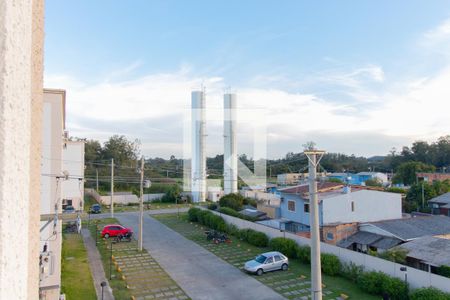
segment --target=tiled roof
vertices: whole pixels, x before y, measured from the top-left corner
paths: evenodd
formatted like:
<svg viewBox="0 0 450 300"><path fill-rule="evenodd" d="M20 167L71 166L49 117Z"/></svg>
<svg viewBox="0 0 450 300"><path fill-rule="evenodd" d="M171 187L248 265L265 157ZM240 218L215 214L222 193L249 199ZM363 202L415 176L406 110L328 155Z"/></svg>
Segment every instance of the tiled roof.
<svg viewBox="0 0 450 300"><path fill-rule="evenodd" d="M437 197L430 199L429 202L439 203L443 203L450 204L450 192L443 194Z"/></svg>
<svg viewBox="0 0 450 300"><path fill-rule="evenodd" d="M429 236L427 236L403 244L398 247L408 250L407 256L420 260L421 260L436 266L446 265L450 265L450 240L446 239Z"/></svg>
<svg viewBox="0 0 450 300"><path fill-rule="evenodd" d="M390 233L399 238L405 241L416 238L425 236L429 236L446 234L450 234L450 217L434 215L435 216L425 216L399 219L375 222L371 222L370 224Z"/></svg>
<svg viewBox="0 0 450 300"><path fill-rule="evenodd" d="M300 185L292 187L282 189L278 190L282 193L297 194L303 194L309 192L309 185L307 184L303 184L305 185ZM331 189L335 189L342 188L344 185L342 183L328 182L321 182L323 183L318 183L318 192L323 192Z"/></svg>

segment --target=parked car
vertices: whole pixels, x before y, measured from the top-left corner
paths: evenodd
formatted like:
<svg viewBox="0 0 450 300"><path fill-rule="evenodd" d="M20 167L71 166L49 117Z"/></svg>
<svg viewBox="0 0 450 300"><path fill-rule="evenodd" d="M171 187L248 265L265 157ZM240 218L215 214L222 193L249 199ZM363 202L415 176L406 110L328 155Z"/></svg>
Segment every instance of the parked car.
<svg viewBox="0 0 450 300"><path fill-rule="evenodd" d="M63 211L63 213L75 213L75 210L73 206L69 205L65 207Z"/></svg>
<svg viewBox="0 0 450 300"><path fill-rule="evenodd" d="M128 235L133 233L131 228L126 228L120 225L116 224L112 224L110 225L106 225L103 229L101 233L101 237L109 238L110 237L115 237L119 235L123 236Z"/></svg>
<svg viewBox="0 0 450 300"><path fill-rule="evenodd" d="M245 263L244 270L250 273L256 274L260 276L265 272L277 270L281 270L286 271L289 265L288 258L279 252L273 251L274 252L269 252L258 255L256 258Z"/></svg>
<svg viewBox="0 0 450 300"><path fill-rule="evenodd" d="M92 205L90 209L90 213L96 214L101 213L101 206L99 204L96 204Z"/></svg>

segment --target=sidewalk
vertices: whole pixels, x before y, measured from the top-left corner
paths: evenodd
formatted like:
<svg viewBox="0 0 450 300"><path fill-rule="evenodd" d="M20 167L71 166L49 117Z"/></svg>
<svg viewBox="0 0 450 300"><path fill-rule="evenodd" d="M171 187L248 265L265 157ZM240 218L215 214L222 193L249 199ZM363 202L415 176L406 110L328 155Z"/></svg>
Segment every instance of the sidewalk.
<svg viewBox="0 0 450 300"><path fill-rule="evenodd" d="M97 296L97 299L102 299L101 288L101 282L105 281L108 285L104 288L103 295L103 300L114 300L114 296L106 278L101 259L99 253L95 244L95 240L91 236L89 230L83 227L82 232L83 241L86 248L91 271Z"/></svg>

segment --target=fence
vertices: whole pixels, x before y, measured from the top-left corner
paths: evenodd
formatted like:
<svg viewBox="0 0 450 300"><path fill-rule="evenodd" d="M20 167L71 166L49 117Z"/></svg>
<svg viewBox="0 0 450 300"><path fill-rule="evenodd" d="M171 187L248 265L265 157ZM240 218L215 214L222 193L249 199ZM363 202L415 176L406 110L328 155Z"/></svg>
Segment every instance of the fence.
<svg viewBox="0 0 450 300"><path fill-rule="evenodd" d="M380 271L397 278L404 279L406 273L399 270L403 265L365 254L321 242L321 252L333 254L339 257L342 262L347 263L351 262L355 264L364 266L366 271ZM446 292L450 292L450 279L445 277L416 269L411 267L407 267L407 279L408 283L412 288L416 288L432 286L438 289ZM282 237L293 239L300 245L310 245L310 239L304 238L288 232L282 232L273 228L216 212L212 212L219 215L228 223L233 224L239 228L250 228L265 233L269 238Z"/></svg>
<svg viewBox="0 0 450 300"><path fill-rule="evenodd" d="M139 199L136 195L128 193L124 194L125 193L118 193L113 196L113 201L115 204L119 204L138 203ZM110 205L111 201L111 196L104 196L100 195L93 189L85 189L85 194L91 196L99 203L106 205ZM143 201L152 201L159 200L166 194L160 193L156 194L144 194Z"/></svg>

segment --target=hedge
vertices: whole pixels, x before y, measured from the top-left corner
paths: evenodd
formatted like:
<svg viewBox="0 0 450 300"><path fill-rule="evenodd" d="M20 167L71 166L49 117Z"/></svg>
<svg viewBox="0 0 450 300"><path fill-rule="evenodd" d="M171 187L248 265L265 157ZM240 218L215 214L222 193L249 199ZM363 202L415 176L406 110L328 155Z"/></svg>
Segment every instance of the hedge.
<svg viewBox="0 0 450 300"><path fill-rule="evenodd" d="M263 233L252 229L243 229L239 230L239 238L255 246L260 247L267 247L269 240L266 234Z"/></svg>
<svg viewBox="0 0 450 300"><path fill-rule="evenodd" d="M389 295L391 299L395 300L408 299L408 288L404 281L397 278L392 277L382 272L366 272L361 275L356 284L363 290L371 294L377 295L381 295L385 294Z"/></svg>
<svg viewBox="0 0 450 300"><path fill-rule="evenodd" d="M235 226L231 224L227 224L222 217L216 215L210 211L206 210L202 210L198 208L190 208L188 212L188 217L190 221L196 221L203 225L219 231L226 232L232 234L253 245L259 247L267 247L269 240L266 234L261 232L250 229L244 229L240 230Z"/></svg>
<svg viewBox="0 0 450 300"><path fill-rule="evenodd" d="M188 210L188 220L192 222L198 222L198 220L197 216L200 211L201 213L201 209L199 208L197 208L193 207Z"/></svg>
<svg viewBox="0 0 450 300"><path fill-rule="evenodd" d="M427 287L429 288L422 288L414 290L410 295L410 300L421 300L425 299L430 300L449 300L450 298L450 294L448 293L443 292L437 289L432 287Z"/></svg>
<svg viewBox="0 0 450 300"><path fill-rule="evenodd" d="M330 275L333 276L338 275L341 271L341 263L338 257L332 254L322 253L321 256L321 268L324 274Z"/></svg>
<svg viewBox="0 0 450 300"><path fill-rule="evenodd" d="M275 251L279 251L285 255L289 258L298 258L297 254L299 246L297 244L294 240L286 238L278 237L270 240L269 245L269 247Z"/></svg>
<svg viewBox="0 0 450 300"><path fill-rule="evenodd" d="M297 249L297 256L303 263L308 264L310 263L311 259L310 253L311 255L310 247L308 246L299 246Z"/></svg>
<svg viewBox="0 0 450 300"><path fill-rule="evenodd" d="M450 267L445 265L441 265L443 266L438 267L436 271L437 274L445 277L449 277L450 279Z"/></svg>

